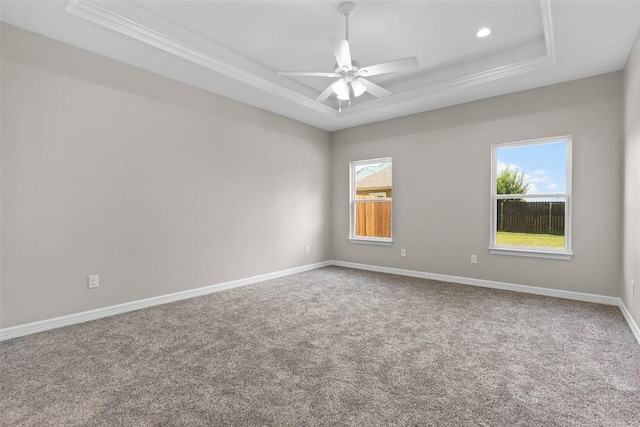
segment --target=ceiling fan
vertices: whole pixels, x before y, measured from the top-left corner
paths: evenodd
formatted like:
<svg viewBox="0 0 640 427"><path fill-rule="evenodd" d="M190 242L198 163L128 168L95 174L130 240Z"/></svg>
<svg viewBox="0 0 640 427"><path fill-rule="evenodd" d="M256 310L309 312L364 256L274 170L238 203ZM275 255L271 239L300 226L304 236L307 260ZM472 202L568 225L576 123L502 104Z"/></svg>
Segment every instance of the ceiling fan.
<svg viewBox="0 0 640 427"><path fill-rule="evenodd" d="M334 72L312 72L280 71L277 75L286 76L298 76L317 77L338 78L318 96L315 102L323 102L335 93L339 101L347 101L349 106L353 99L367 92L377 98L386 98L391 92L365 78L382 74L418 69L418 62L416 57L409 57L360 68L358 62L352 59L349 44L349 18L355 11L355 4L351 2L344 2L339 4L338 10L345 18L345 39L331 38L330 42L337 64Z"/></svg>

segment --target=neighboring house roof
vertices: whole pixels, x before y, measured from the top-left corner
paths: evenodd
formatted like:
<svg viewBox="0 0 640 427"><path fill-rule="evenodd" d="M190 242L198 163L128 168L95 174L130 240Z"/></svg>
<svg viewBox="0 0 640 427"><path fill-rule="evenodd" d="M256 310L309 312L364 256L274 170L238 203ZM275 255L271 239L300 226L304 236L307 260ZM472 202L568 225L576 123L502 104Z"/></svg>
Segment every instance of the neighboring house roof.
<svg viewBox="0 0 640 427"><path fill-rule="evenodd" d="M359 181L382 170L391 166L393 162L385 162L375 165L367 166L357 172L356 177L356 181Z"/></svg>
<svg viewBox="0 0 640 427"><path fill-rule="evenodd" d="M364 168L357 174L356 179L357 189L369 188L388 188L392 187L392 171L391 162L386 162L377 166Z"/></svg>

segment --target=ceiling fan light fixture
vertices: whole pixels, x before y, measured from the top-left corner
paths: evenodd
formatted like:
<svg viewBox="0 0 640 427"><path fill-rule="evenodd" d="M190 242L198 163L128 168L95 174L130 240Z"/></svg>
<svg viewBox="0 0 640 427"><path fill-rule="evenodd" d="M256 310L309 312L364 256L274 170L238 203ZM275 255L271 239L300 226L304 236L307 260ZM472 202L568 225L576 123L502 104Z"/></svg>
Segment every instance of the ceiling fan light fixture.
<svg viewBox="0 0 640 427"><path fill-rule="evenodd" d="M349 86L348 82L343 79L340 79L334 83L333 88L333 92L337 95L338 99L344 100L348 100L350 99L349 92Z"/></svg>
<svg viewBox="0 0 640 427"><path fill-rule="evenodd" d="M337 97L339 100L348 101L350 100L349 93L349 91L348 90L343 93L338 94Z"/></svg>
<svg viewBox="0 0 640 427"><path fill-rule="evenodd" d="M355 97L358 97L362 95L366 90L366 88L360 81L356 80L351 83L351 84L353 91Z"/></svg>

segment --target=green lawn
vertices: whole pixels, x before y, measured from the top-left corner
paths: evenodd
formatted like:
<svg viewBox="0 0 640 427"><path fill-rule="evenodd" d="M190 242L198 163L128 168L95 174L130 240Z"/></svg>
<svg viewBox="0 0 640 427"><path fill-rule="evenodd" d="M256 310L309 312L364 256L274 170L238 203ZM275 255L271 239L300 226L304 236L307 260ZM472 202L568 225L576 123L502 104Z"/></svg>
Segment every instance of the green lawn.
<svg viewBox="0 0 640 427"><path fill-rule="evenodd" d="M496 245L519 246L539 247L556 248L564 248L564 236L544 234L514 233L509 232L496 232Z"/></svg>

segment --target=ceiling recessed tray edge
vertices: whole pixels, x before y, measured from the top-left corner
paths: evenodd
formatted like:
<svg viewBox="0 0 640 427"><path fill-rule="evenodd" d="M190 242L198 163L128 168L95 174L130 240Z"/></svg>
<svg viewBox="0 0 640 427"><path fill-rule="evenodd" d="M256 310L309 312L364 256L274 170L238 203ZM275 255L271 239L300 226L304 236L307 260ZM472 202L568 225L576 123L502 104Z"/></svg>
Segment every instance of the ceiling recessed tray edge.
<svg viewBox="0 0 640 427"><path fill-rule="evenodd" d="M293 91L227 62L218 59L158 32L85 0L71 0L67 6L66 11L77 16L112 30L130 37L206 68L242 82L328 116L335 116L336 112L332 108L316 102L312 99Z"/></svg>
<svg viewBox="0 0 640 427"><path fill-rule="evenodd" d="M85 0L70 0L66 8L67 12L114 31L226 76L328 117L336 118L374 109L378 110L393 105L411 101L433 94L465 88L513 76L555 65L555 51L550 0L540 0L541 14L546 54L481 72L464 76L395 94L388 97L350 106L339 112L331 107L237 66L210 55L125 17Z"/></svg>

